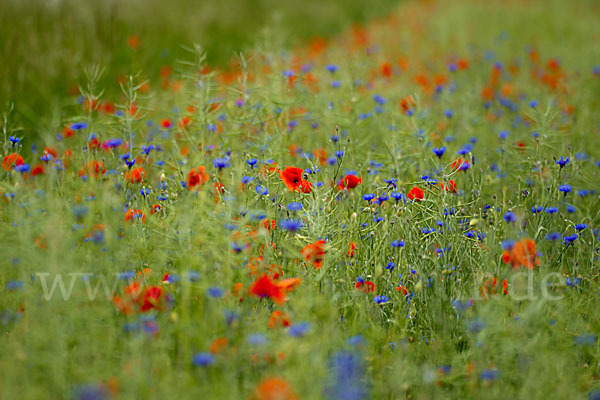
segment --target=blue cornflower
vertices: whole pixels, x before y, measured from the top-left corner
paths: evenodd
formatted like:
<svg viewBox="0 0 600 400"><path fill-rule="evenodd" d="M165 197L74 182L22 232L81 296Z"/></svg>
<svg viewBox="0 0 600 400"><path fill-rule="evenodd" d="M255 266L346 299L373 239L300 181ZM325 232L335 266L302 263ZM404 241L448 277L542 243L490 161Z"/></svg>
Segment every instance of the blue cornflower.
<svg viewBox="0 0 600 400"><path fill-rule="evenodd" d="M368 395L367 389L363 383L364 370L362 364L355 353L347 352L338 352L332 357L330 369L333 381L325 390L327 397L333 400L358 400L366 398Z"/></svg>
<svg viewBox="0 0 600 400"><path fill-rule="evenodd" d="M9 140L13 145L18 143L20 140L20 138L16 136L11 136L10 135Z"/></svg>
<svg viewBox="0 0 600 400"><path fill-rule="evenodd" d="M30 171L30 165L26 163L23 163L25 164L15 166L14 170L15 169L18 172L25 173Z"/></svg>
<svg viewBox="0 0 600 400"><path fill-rule="evenodd" d="M558 208L556 207L546 207L545 210L546 213L549 214L554 214L558 212Z"/></svg>
<svg viewBox="0 0 600 400"><path fill-rule="evenodd" d="M444 111L445 117L449 119L453 117L453 113L454 114L452 110L448 109Z"/></svg>
<svg viewBox="0 0 600 400"><path fill-rule="evenodd" d="M242 184L246 185L254 180L254 177L247 176L243 176L241 179Z"/></svg>
<svg viewBox="0 0 600 400"><path fill-rule="evenodd" d="M268 339L262 334L258 333L256 334L252 334L248 335L247 340L248 343L255 346L264 345L268 343Z"/></svg>
<svg viewBox="0 0 600 400"><path fill-rule="evenodd" d="M576 224L575 227L576 230L579 231L583 230L587 228L587 224L583 223L578 223L580 224Z"/></svg>
<svg viewBox="0 0 600 400"><path fill-rule="evenodd" d="M392 186L395 190L397 182L397 179L389 177L390 178L384 179L384 182L388 184L388 186Z"/></svg>
<svg viewBox="0 0 600 400"><path fill-rule="evenodd" d="M213 354L206 352L201 352L203 353L198 353L193 356L192 360L192 364L197 367L202 366L200 367L205 367L209 366L213 364L215 360Z"/></svg>
<svg viewBox="0 0 600 400"><path fill-rule="evenodd" d="M513 240L506 240L501 243L503 250L508 250L510 251L514 246L515 245L515 241Z"/></svg>
<svg viewBox="0 0 600 400"><path fill-rule="evenodd" d="M396 266L397 265L393 262L391 261L387 263L386 269L388 269L392 273Z"/></svg>
<svg viewBox="0 0 600 400"><path fill-rule="evenodd" d="M394 240L391 242L391 246L395 248L401 248L405 246L405 241L403 240Z"/></svg>
<svg viewBox="0 0 600 400"><path fill-rule="evenodd" d="M94 384L84 385L78 386L74 388L74 399L83 400L107 400L111 397L108 389L104 385Z"/></svg>
<svg viewBox="0 0 600 400"><path fill-rule="evenodd" d="M577 194L581 197L585 197L585 196L589 195L589 190L585 189L580 189L582 190L578 190Z"/></svg>
<svg viewBox="0 0 600 400"><path fill-rule="evenodd" d="M287 210L292 211L297 211L302 210L303 207L301 203L297 202L292 202L288 204L287 209Z"/></svg>
<svg viewBox="0 0 600 400"><path fill-rule="evenodd" d="M131 168L134 164L135 166L136 160L135 158L131 159L130 160L129 158L125 160L126 166L127 164L128 168Z"/></svg>
<svg viewBox="0 0 600 400"><path fill-rule="evenodd" d="M517 217L513 212L509 211L505 213L503 217L507 223L512 223L517 221Z"/></svg>
<svg viewBox="0 0 600 400"><path fill-rule="evenodd" d="M577 209L572 205L567 205L566 207L566 211L570 213L575 213Z"/></svg>
<svg viewBox="0 0 600 400"><path fill-rule="evenodd" d="M490 381L495 380L499 377L500 373L500 371L496 369L487 369L483 371L482 371L480 375L481 379L483 380Z"/></svg>
<svg viewBox="0 0 600 400"><path fill-rule="evenodd" d="M570 277L566 277L565 282L566 286L573 287L580 283L582 279L575 277L571 279Z"/></svg>
<svg viewBox="0 0 600 400"><path fill-rule="evenodd" d="M331 87L335 89L335 88L339 88L341 85L340 81L336 80L335 80L331 82Z"/></svg>
<svg viewBox="0 0 600 400"><path fill-rule="evenodd" d="M237 254L241 253L244 249L245 248L243 245L239 245L239 244L235 242L231 242L232 251Z"/></svg>
<svg viewBox="0 0 600 400"><path fill-rule="evenodd" d="M339 136L337 135L332 135L330 138L330 139L333 143L337 143L339 140Z"/></svg>
<svg viewBox="0 0 600 400"><path fill-rule="evenodd" d="M574 338L574 344L579 345L588 346L592 346L595 344L596 340L597 339L595 335L591 334L582 334Z"/></svg>
<svg viewBox="0 0 600 400"><path fill-rule="evenodd" d="M219 171L222 170L222 169L230 166L230 161L228 157L221 157L213 160L213 164L215 168L217 168Z"/></svg>
<svg viewBox="0 0 600 400"><path fill-rule="evenodd" d="M150 155L148 154L155 148L154 145L151 144L147 146L143 145L142 144L141 150L142 148L142 153L146 155Z"/></svg>
<svg viewBox="0 0 600 400"><path fill-rule="evenodd" d="M339 150L335 152L335 156L338 158L342 158L344 156L344 152L343 150Z"/></svg>
<svg viewBox="0 0 600 400"><path fill-rule="evenodd" d="M267 187L261 185L257 185L255 188L255 190L257 194L265 196L269 194L268 188L265 188Z"/></svg>
<svg viewBox="0 0 600 400"><path fill-rule="evenodd" d="M378 304L384 304L388 302L390 300L388 296L382 295L378 295L373 298L373 301Z"/></svg>
<svg viewBox="0 0 600 400"><path fill-rule="evenodd" d="M556 232L549 233L551 234L546 235L546 240L553 241L559 240L562 239L562 235L560 233Z"/></svg>
<svg viewBox="0 0 600 400"><path fill-rule="evenodd" d="M402 193L398 192L391 192L390 195L393 199L397 202L402 199L403 199L404 195Z"/></svg>
<svg viewBox="0 0 600 400"><path fill-rule="evenodd" d="M529 106L532 108L536 108L539 104L540 103L536 100L533 100L529 102Z"/></svg>
<svg viewBox="0 0 600 400"><path fill-rule="evenodd" d="M290 326L288 330L288 334L293 337L301 337L307 334L310 329L310 324L306 322L300 322L302 323L297 323Z"/></svg>
<svg viewBox="0 0 600 400"><path fill-rule="evenodd" d="M362 199L366 201L370 201L374 199L375 197L375 195L371 193L367 193L369 194L364 194L362 197Z"/></svg>
<svg viewBox="0 0 600 400"><path fill-rule="evenodd" d="M20 280L10 280L6 285L6 289L9 290L14 290L22 288L24 286L24 282Z"/></svg>
<svg viewBox="0 0 600 400"><path fill-rule="evenodd" d="M104 142L103 146L107 148L115 148L123 144L123 140L119 138L114 138L116 139L110 139Z"/></svg>
<svg viewBox="0 0 600 400"><path fill-rule="evenodd" d="M559 191L564 193L565 197L570 191L571 193L572 187L570 185L566 184L559 186Z"/></svg>
<svg viewBox="0 0 600 400"><path fill-rule="evenodd" d="M461 314L473 306L473 301L471 300L465 300L463 301L456 299L451 302L453 307L457 312Z"/></svg>
<svg viewBox="0 0 600 400"><path fill-rule="evenodd" d="M432 151L437 157L441 159L441 158L445 152L446 151L446 147L445 146L441 146L439 149L436 147L433 148Z"/></svg>
<svg viewBox="0 0 600 400"><path fill-rule="evenodd" d="M539 213L543 211L543 207L541 206L534 205L536 206L532 206L531 210L533 214Z"/></svg>
<svg viewBox="0 0 600 400"><path fill-rule="evenodd" d="M151 190L147 188L141 188L140 191L140 195L144 197L150 194L151 192Z"/></svg>
<svg viewBox="0 0 600 400"><path fill-rule="evenodd" d="M88 126L89 125L85 122L80 122L78 123L74 123L70 125L70 129L75 130L79 130L86 129Z"/></svg>
<svg viewBox="0 0 600 400"><path fill-rule="evenodd" d="M339 67L337 65L331 64L327 64L326 67L327 71L331 72L329 73L334 73L338 71Z"/></svg>
<svg viewBox="0 0 600 400"><path fill-rule="evenodd" d="M572 244L578 237L578 235L577 234L573 234L564 237L564 242L567 246Z"/></svg>
<svg viewBox="0 0 600 400"><path fill-rule="evenodd" d="M562 169L569 161L569 157L568 157L565 159L562 155L558 161L555 157L555 163L558 164Z"/></svg>
<svg viewBox="0 0 600 400"><path fill-rule="evenodd" d="M207 292L210 297L217 298L221 298L224 296L224 292L223 289L220 288L215 286L213 286L209 288Z"/></svg>
<svg viewBox="0 0 600 400"><path fill-rule="evenodd" d="M252 169L257 163L257 159L255 158L251 158L253 159L246 160L246 162Z"/></svg>
<svg viewBox="0 0 600 400"><path fill-rule="evenodd" d="M475 319L468 324L468 329L472 332L477 333L484 329L487 325L488 324L484 321L480 319Z"/></svg>
<svg viewBox="0 0 600 400"><path fill-rule="evenodd" d="M433 228L425 227L421 229L422 234L426 235L431 234L435 232L435 229Z"/></svg>
<svg viewBox="0 0 600 400"><path fill-rule="evenodd" d="M282 220L280 223L280 227L291 232L295 232L302 228L304 226L302 220L286 219L286 220Z"/></svg>
<svg viewBox="0 0 600 400"><path fill-rule="evenodd" d="M386 104L387 100L381 96L377 94L375 95L373 95L372 98L375 102L381 105L382 105Z"/></svg>
<svg viewBox="0 0 600 400"><path fill-rule="evenodd" d="M508 137L509 133L508 131L504 130L500 132L498 136L501 140L505 140Z"/></svg>
<svg viewBox="0 0 600 400"><path fill-rule="evenodd" d="M472 151L473 147L474 146L470 143L466 143L468 144L464 144L457 152L457 155L465 155Z"/></svg>
<svg viewBox="0 0 600 400"><path fill-rule="evenodd" d="M118 278L122 280L128 280L132 279L135 275L135 272L133 271L127 271L118 274Z"/></svg>

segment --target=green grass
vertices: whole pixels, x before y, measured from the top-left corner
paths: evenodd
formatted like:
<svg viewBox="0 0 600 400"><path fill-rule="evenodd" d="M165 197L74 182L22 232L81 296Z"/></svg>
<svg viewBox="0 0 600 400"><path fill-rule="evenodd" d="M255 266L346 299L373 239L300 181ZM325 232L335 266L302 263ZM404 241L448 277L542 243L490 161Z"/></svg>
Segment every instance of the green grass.
<svg viewBox="0 0 600 400"><path fill-rule="evenodd" d="M106 94L120 94L117 77L124 74L140 74L146 79L156 79L162 66L173 66L177 61L190 56L185 49L197 45L204 49L209 64L218 67L227 67L236 54L267 42L283 48L297 45L313 37L327 37L340 32L351 23L361 23L388 13L396 1L383 0L374 5L364 0L350 0L342 2L324 2L313 0L299 2L226 0L217 2L181 0L166 2L157 0L145 1L140 0L84 2L69 0L45 1L30 0L22 1L2 0L0 20L0 56L3 61L0 66L0 111L6 111L11 103L15 103L15 118L28 137L35 137L48 128L53 116L64 112L64 98L72 87L85 81L84 70L94 65L106 67L101 83ZM135 35L141 39L139 48L133 52L126 40Z"/></svg>
<svg viewBox="0 0 600 400"><path fill-rule="evenodd" d="M44 175L2 169L0 208L3 262L0 276L1 398L84 398L87 390L99 398L321 399L542 398L597 398L600 372L598 270L600 211L598 204L600 72L594 73L600 48L600 9L594 1L529 1L489 2L439 1L402 3L390 17L368 23L368 43L357 44L352 29L330 39L323 53L311 59L294 38L313 36L312 26L288 23L296 14L285 11L271 33L254 42L232 39L232 44L254 43L238 60L242 70L231 83L223 84L223 70L202 73L208 59L200 48L171 54L164 63L151 57L163 49L189 45L194 14L175 7L159 14L146 6L129 10L149 24L134 31L125 31L126 11L114 25L92 25L86 20L110 21L107 14L84 15L81 9L71 10L88 33L78 36L72 23L56 28L55 51L32 52L31 62L41 71L44 62L57 68L39 76L40 97L17 91L28 86L14 71L1 79L15 82L15 109L3 119L3 156L18 152L31 167L44 164ZM277 281L297 277L302 281L282 302L252 295L252 286L264 272ZM530 254L533 269L503 262L504 247L526 238L534 240L538 255ZM303 177L313 185L310 193L290 192L276 170L291 166L316 171ZM324 262L320 270L302 257L303 247L326 238ZM126 291L132 281L161 292L155 303L136 302ZM208 176L200 190L182 186L197 166L204 166ZM170 82L181 81L179 90L162 89L158 71L165 63L174 67ZM271 398L258 386L274 376L290 385ZM338 181L351 172L362 179L356 188L340 192ZM58 286L48 300L45 295L58 276L73 290L65 301ZM93 149L92 137L102 143L118 138L130 148ZM274 310L286 314L292 327L268 327ZM84 108L86 101L114 103L117 113ZM122 41L132 32L140 35L142 47L134 53ZM415 83L417 75L445 80L440 89ZM97 38L115 36L111 44L83 46L87 34ZM462 148L470 168L459 172L452 166ZM373 293L355 289L359 277L377 286ZM59 160L41 161L45 145L56 149ZM23 32L25 42L50 43L53 39ZM413 186L424 191L423 201L405 200ZM127 177L136 168L144 168L144 182L132 182ZM67 95L73 76L80 81L81 94ZM85 123L70 137L56 135L66 127ZM95 177L87 165L100 161L106 170ZM159 16L173 36L151 28ZM126 220L126 210L141 210L145 219ZM468 68L449 72L449 65L463 58ZM228 343L208 358L216 339L224 338ZM365 194L389 198L380 205L363 199ZM330 161L321 164L312 153L323 149ZM121 157L128 152L138 160L130 169ZM497 285L483 299L480 292L496 277ZM132 313L123 313L113 295L128 303ZM482 99L482 90L492 84L494 99ZM409 96L415 103L406 114L400 104ZM62 55L71 51L81 55L70 65ZM393 75L382 76L381 65L390 61ZM290 220L303 222L296 232L285 229ZM298 4L289 6L307 15L314 10ZM36 98L47 98L39 112L33 111ZM20 130L27 119L36 123L34 130ZM443 146L447 151L438 159L431 149ZM452 179L458 192L441 191ZM302 211L288 210L291 202L302 203ZM121 88L114 81L120 73L127 74ZM540 62L531 61L530 49L538 50ZM193 365L199 353L209 366ZM103 66L80 68L98 58ZM266 230L264 221L274 220L277 228ZM184 116L190 119L186 128L177 126ZM310 77L298 65L312 65ZM554 161L569 156L564 168ZM356 243L352 258L348 254L349 244ZM156 147L147 155L142 152L150 144ZM496 84L491 77L502 66ZM378 305L375 295L388 298ZM298 78L290 85L290 70ZM8 137L22 138L15 146ZM147 80L148 92L138 85Z"/></svg>

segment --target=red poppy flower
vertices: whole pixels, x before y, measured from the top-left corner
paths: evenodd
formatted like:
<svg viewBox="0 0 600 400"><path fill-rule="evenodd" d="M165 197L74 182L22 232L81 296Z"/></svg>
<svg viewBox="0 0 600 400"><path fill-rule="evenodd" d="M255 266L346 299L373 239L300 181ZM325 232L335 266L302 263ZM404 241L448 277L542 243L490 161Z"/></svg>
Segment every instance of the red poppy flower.
<svg viewBox="0 0 600 400"><path fill-rule="evenodd" d="M523 266L529 269L534 269L534 267L540 265L540 261L537 252L536 245L534 240L525 238L515 243L512 248L505 250L502 256L503 262L512 266L512 268L518 268Z"/></svg>
<svg viewBox="0 0 600 400"><path fill-rule="evenodd" d="M489 280L489 279L485 281L481 290L481 296L485 298L487 294L489 296L495 294L497 289L497 277L494 277L492 281ZM507 291L508 285L507 280L502 280L502 287L504 295L508 294L508 289Z"/></svg>
<svg viewBox="0 0 600 400"><path fill-rule="evenodd" d="M193 190L197 185L199 190L203 184L207 182L209 178L209 174L205 172L204 166L200 166L190 170L187 176L187 186L189 190Z"/></svg>
<svg viewBox="0 0 600 400"><path fill-rule="evenodd" d="M382 75L383 76L387 78L389 78L392 76L393 72L393 68L391 63L386 61L387 62L382 63L379 68Z"/></svg>
<svg viewBox="0 0 600 400"><path fill-rule="evenodd" d="M365 293L372 293L376 291L376 286L373 282L369 281L357 281L355 285L355 288L364 292Z"/></svg>
<svg viewBox="0 0 600 400"><path fill-rule="evenodd" d="M264 274L254 282L250 289L250 293L255 296L262 298L267 297L273 300L275 303L280 304L285 301L285 295L282 289L275 284L266 274Z"/></svg>
<svg viewBox="0 0 600 400"><path fill-rule="evenodd" d="M274 329L280 327L287 327L291 325L291 322L289 316L285 313L279 310L274 310L276 311L273 311L270 317L268 322L268 326L270 329Z"/></svg>
<svg viewBox="0 0 600 400"><path fill-rule="evenodd" d="M403 296L406 296L408 293L408 291L406 287L402 285L400 285L395 288L395 289L400 292L401 292Z"/></svg>
<svg viewBox="0 0 600 400"><path fill-rule="evenodd" d="M58 153L56 149L52 147L45 147L44 150L44 154L51 155L53 159L59 158L58 157Z"/></svg>
<svg viewBox="0 0 600 400"><path fill-rule="evenodd" d="M75 135L76 131L71 129L69 126L65 126L62 131L62 135L66 138L69 138Z"/></svg>
<svg viewBox="0 0 600 400"><path fill-rule="evenodd" d="M301 279L299 278L288 278L276 283L278 284L275 284L280 288L286 292L290 292L296 288L301 283Z"/></svg>
<svg viewBox="0 0 600 400"><path fill-rule="evenodd" d="M150 214L153 215L158 212L162 209L162 206L160 204L156 204L151 207Z"/></svg>
<svg viewBox="0 0 600 400"><path fill-rule="evenodd" d="M24 164L24 160L23 157L16 153L11 153L4 157L3 161L2 166L4 170L9 171L15 166L19 166Z"/></svg>
<svg viewBox="0 0 600 400"><path fill-rule="evenodd" d="M217 354L224 348L228 345L228 341L227 338L218 338L213 341L213 342L210 347L210 352L214 354Z"/></svg>
<svg viewBox="0 0 600 400"><path fill-rule="evenodd" d="M310 193L312 189L312 184L309 182L303 179L303 175L304 171L300 168L287 166L283 171L278 170L279 175L286 186L291 192L297 191L304 193Z"/></svg>
<svg viewBox="0 0 600 400"><path fill-rule="evenodd" d="M104 164L100 161L94 160L90 161L78 172L80 177L89 176L96 178L100 175L104 175L106 171Z"/></svg>
<svg viewBox="0 0 600 400"><path fill-rule="evenodd" d="M357 245L356 242L352 242L349 244L349 248L347 253L348 257L353 257L354 255L354 251Z"/></svg>
<svg viewBox="0 0 600 400"><path fill-rule="evenodd" d="M451 164L451 169L455 171L459 170L463 170L464 171L470 167L470 164L468 160L464 159L462 157L457 159Z"/></svg>
<svg viewBox="0 0 600 400"><path fill-rule="evenodd" d="M146 312L152 309L162 310L162 306L163 290L158 286L153 286L146 289L140 298L141 303L140 310L142 312Z"/></svg>
<svg viewBox="0 0 600 400"><path fill-rule="evenodd" d="M146 173L143 167L137 167L132 169L125 174L125 179L129 180L132 183L139 183L143 182Z"/></svg>
<svg viewBox="0 0 600 400"><path fill-rule="evenodd" d="M319 240L315 242L304 247L301 251L301 253L306 262L312 263L316 269L321 269L324 259L325 252L324 248L325 240Z"/></svg>
<svg viewBox="0 0 600 400"><path fill-rule="evenodd" d="M135 218L138 218L142 220L142 222L145 222L146 217L145 216L141 210L129 209L125 214L125 218L124 216L125 222L127 222L131 221Z"/></svg>
<svg viewBox="0 0 600 400"><path fill-rule="evenodd" d="M446 185L440 182L440 186L442 190L446 190L448 192L452 193L456 193L457 191L457 187L456 183L452 180L449 180L448 184Z"/></svg>
<svg viewBox="0 0 600 400"><path fill-rule="evenodd" d="M276 229L277 225L275 220L272 220L266 219L262 221L263 225L268 231Z"/></svg>
<svg viewBox="0 0 600 400"><path fill-rule="evenodd" d="M36 165L32 168L31 173L32 176L41 175L45 173L44 166L41 164L37 164L39 165Z"/></svg>
<svg viewBox="0 0 600 400"><path fill-rule="evenodd" d="M341 181L339 185L339 189L342 190L352 189L362 182L362 179L353 175L346 175Z"/></svg>
<svg viewBox="0 0 600 400"><path fill-rule="evenodd" d="M167 118L165 118L161 120L161 124L162 128L167 129L171 127L171 121Z"/></svg>
<svg viewBox="0 0 600 400"><path fill-rule="evenodd" d="M293 391L288 382L280 378L266 378L259 383L250 397L249 400L297 400L298 396Z"/></svg>
<svg viewBox="0 0 600 400"><path fill-rule="evenodd" d="M416 202L423 200L424 196L424 192L418 187L414 186L409 192L408 191L407 198Z"/></svg>

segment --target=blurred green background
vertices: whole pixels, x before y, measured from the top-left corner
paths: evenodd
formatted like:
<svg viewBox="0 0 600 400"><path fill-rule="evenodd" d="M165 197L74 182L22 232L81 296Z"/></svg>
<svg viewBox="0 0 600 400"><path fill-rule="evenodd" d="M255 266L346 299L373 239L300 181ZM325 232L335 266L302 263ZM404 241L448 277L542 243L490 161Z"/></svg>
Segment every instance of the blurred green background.
<svg viewBox="0 0 600 400"><path fill-rule="evenodd" d="M151 0L105 0L93 1L71 0L0 0L0 60L0 112L5 112L13 102L14 110L10 117L11 122L23 128L22 135L27 137L38 136L56 128L50 121L59 120L70 89L85 82L84 69L95 63L107 68L99 85L109 95L118 91L117 77L121 74L133 74L141 72L144 79L152 79L158 76L160 68L190 56L182 47L198 44L206 51L208 64L225 67L235 54L258 43L290 47L316 36L331 36L346 28L352 23L360 23L388 13L398 0L355 0L333 1L312 0L294 1L264 0L230 0L210 1L177 0L173 1ZM137 49L133 50L127 41L132 36L140 37Z"/></svg>

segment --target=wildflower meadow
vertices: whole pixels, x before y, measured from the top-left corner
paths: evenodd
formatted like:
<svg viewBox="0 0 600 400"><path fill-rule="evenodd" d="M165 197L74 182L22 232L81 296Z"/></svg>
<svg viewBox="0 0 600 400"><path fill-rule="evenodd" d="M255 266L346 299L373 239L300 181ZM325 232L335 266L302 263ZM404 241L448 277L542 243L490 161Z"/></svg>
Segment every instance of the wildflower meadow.
<svg viewBox="0 0 600 400"><path fill-rule="evenodd" d="M0 399L241 399L264 400L336 399L600 399L600 268L600 3L590 0L440 0L387 2L361 19L352 13L375 6L354 0L330 15L308 1L301 19L298 4L262 21L262 30L242 30L233 16L214 13L210 27L193 30L194 18L176 21L167 9L179 5L151 1L137 32L117 18L93 26L84 4L75 5L87 29L110 41L79 40L76 19L47 14L32 3L30 11L6 0L23 42L9 40L10 20L3 25L0 199L2 265L0 275ZM243 43L243 51L211 55L221 42ZM229 38L209 35L229 24L240 30ZM16 17L37 12L38 25ZM209 32L198 43L190 32ZM40 25L43 18L56 19L56 26Z"/></svg>

